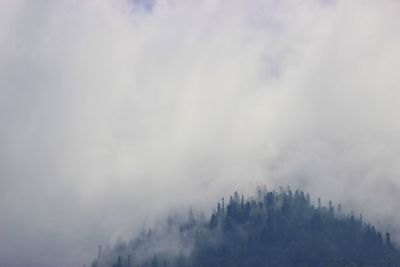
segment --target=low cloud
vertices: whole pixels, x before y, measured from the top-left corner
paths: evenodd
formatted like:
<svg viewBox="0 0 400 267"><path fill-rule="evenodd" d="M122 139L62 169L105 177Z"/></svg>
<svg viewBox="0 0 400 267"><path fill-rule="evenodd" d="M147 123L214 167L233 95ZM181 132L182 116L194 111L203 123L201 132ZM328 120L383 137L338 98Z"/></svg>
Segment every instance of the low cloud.
<svg viewBox="0 0 400 267"><path fill-rule="evenodd" d="M383 228L397 230L400 224L396 206L399 200L400 100L398 82L400 36L398 32L400 5L395 1L304 1L213 1L36 1L3 1L0 5L0 217L0 266L78 266L95 255L97 244L136 233L144 225L174 209L192 206L208 211L216 200L236 190L251 192L256 185L301 187L326 200L332 199L360 212Z"/></svg>

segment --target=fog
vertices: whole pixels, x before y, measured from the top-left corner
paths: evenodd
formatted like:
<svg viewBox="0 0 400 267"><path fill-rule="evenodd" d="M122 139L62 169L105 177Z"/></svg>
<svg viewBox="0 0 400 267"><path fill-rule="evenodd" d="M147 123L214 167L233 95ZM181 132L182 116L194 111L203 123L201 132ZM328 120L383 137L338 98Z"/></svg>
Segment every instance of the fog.
<svg viewBox="0 0 400 267"><path fill-rule="evenodd" d="M52 1L4 0L0 5L0 266L80 266L94 257L98 244L110 244L120 237L129 238L144 226L173 210L193 208L209 211L218 199L237 190L248 193L261 183L273 188L281 185L304 189L326 201L331 199L359 212L382 228L396 232L400 227L398 204L400 200L400 92L399 83L400 57L400 2L393 0L371 1L297 0L220 0Z"/></svg>

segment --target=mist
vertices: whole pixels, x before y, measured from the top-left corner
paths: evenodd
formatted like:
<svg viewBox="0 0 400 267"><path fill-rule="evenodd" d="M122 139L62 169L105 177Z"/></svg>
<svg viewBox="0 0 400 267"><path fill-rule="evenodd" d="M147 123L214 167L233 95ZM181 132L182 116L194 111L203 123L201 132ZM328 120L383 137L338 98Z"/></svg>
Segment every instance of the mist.
<svg viewBox="0 0 400 267"><path fill-rule="evenodd" d="M382 228L390 229L400 242L398 206L400 199L400 91L398 87L400 64L400 3L396 1L270 0L232 1L223 0L87 1L6 1L0 3L0 266L80 266L95 255L98 244L109 244L121 237L129 237L157 218L177 209L192 207L208 211L216 201L234 191L251 192L259 184L275 187L282 185L307 190L326 201L331 199L359 212Z"/></svg>

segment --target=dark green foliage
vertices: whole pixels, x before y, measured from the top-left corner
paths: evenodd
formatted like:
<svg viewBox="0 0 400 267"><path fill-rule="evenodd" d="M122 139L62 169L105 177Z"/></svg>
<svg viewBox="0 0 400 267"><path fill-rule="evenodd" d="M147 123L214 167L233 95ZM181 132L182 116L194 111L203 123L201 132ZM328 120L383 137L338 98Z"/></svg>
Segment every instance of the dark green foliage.
<svg viewBox="0 0 400 267"><path fill-rule="evenodd" d="M319 199L315 208L310 202L310 196L301 191L293 192L289 189L278 191L268 191L259 189L257 197L246 200L236 192L230 198L227 204L222 200L217 206L209 221L200 220L190 211L187 220L176 224L168 222L169 227L179 228L178 235L167 235L170 240L172 236L179 239L182 246L177 253L167 253L161 250L154 250L152 256L145 257L135 262L128 261L130 266L151 267L161 266L186 267L259 267L263 266L274 267L362 267L375 267L400 266L400 253L394 246L388 232L384 237L371 225L364 222L361 216L357 218L352 214L342 214L342 208L339 204L337 211L329 200L328 207L324 207ZM163 240L152 237L153 233L149 233L131 242L123 252L135 254L134 258L139 258L141 246L152 250L147 244L156 244ZM114 266L125 267L121 256L117 256ZM184 251L188 246L192 249Z"/></svg>

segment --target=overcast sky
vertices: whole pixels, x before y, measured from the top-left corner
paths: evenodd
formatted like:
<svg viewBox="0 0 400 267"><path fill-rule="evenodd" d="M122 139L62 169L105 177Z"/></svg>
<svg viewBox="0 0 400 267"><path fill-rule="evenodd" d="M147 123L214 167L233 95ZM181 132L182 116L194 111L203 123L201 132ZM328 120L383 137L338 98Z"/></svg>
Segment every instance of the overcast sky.
<svg viewBox="0 0 400 267"><path fill-rule="evenodd" d="M272 188L282 185L307 190L326 201L331 199L359 212L384 229L400 229L398 206L400 202L400 2L396 0L305 0L130 0L81 0L2 0L0 4L0 266L64 267L81 266L95 255L98 244L110 244L120 236L128 238L155 218L175 209L192 206L209 211L218 199L236 190L250 192L261 182Z"/></svg>

